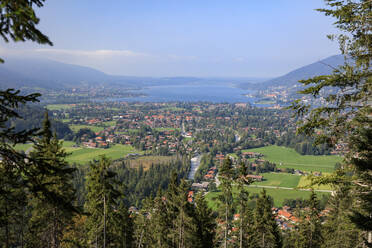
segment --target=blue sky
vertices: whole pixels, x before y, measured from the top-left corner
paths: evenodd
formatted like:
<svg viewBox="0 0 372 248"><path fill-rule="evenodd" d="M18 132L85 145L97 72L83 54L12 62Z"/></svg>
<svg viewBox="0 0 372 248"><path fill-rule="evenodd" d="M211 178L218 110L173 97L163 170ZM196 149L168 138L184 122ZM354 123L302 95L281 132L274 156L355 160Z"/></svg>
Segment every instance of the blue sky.
<svg viewBox="0 0 372 248"><path fill-rule="evenodd" d="M63 62L93 67L110 74L145 76L193 76L272 77L281 75L299 67L338 53L338 43L327 40L326 35L336 32L332 24L334 20L313 10L324 6L323 0L243 0L146 0L105 0L47 0L44 7L37 11L41 21L39 27L54 43L53 47L43 46L29 42L17 44L0 42L0 54L4 57L12 55L47 58Z"/></svg>

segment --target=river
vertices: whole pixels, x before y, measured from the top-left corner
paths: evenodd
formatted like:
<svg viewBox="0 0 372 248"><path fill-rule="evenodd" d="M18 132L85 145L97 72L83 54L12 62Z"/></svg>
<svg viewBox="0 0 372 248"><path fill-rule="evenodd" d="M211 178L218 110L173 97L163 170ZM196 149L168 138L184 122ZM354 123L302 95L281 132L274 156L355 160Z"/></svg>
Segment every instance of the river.
<svg viewBox="0 0 372 248"><path fill-rule="evenodd" d="M198 156L191 158L191 166L188 177L189 180L194 180L194 177L197 170L200 164L201 159L201 155L198 155Z"/></svg>

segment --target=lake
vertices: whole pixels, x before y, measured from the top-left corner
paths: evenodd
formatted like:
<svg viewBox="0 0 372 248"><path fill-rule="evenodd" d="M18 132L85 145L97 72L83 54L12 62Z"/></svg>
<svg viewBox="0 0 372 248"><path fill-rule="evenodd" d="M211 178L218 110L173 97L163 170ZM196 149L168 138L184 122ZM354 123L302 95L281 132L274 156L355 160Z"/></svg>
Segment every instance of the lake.
<svg viewBox="0 0 372 248"><path fill-rule="evenodd" d="M114 98L108 99L111 101L128 101L151 102L173 102L177 101L186 102L196 102L201 101L218 103L221 102L235 103L236 102L248 102L253 104L257 99L252 97L247 97L242 94L250 94L254 92L245 90L228 85L206 85L201 85L175 85L157 86L153 86L147 87L135 92L138 93L142 93L146 95L142 97Z"/></svg>

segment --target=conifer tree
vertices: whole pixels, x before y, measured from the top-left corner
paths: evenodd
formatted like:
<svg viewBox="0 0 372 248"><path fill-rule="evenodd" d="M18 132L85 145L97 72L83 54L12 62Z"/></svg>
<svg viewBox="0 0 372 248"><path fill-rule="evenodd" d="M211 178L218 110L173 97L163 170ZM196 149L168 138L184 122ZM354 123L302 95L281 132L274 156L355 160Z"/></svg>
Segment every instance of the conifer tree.
<svg viewBox="0 0 372 248"><path fill-rule="evenodd" d="M196 235L195 248L206 248L213 247L215 235L216 222L212 211L208 206L202 193L198 193L195 198L195 213L194 220L197 228L195 235Z"/></svg>
<svg viewBox="0 0 372 248"><path fill-rule="evenodd" d="M372 108L371 104L372 94L372 74L371 70L372 44L371 26L372 4L370 0L325 0L327 8L317 10L336 19L335 26L340 30L339 35L329 35L330 40L338 40L341 52L345 57L345 64L335 69L331 75L324 75L301 81L307 87L299 93L311 96L314 99L325 98L325 104L318 106L312 106L298 99L292 106L301 120L301 126L298 131L307 135L312 135L316 134L317 144L326 143L332 147L338 144L345 144L349 147L345 150L345 167L351 167L356 177L351 178L356 204L351 215L351 219L359 228L365 232L365 239L370 247L372 243L372 156L372 122L371 118ZM321 179L316 182L342 184L346 182L335 174L333 176Z"/></svg>
<svg viewBox="0 0 372 248"><path fill-rule="evenodd" d="M142 202L142 207L137 215L135 215L134 226L134 237L135 247L139 248L150 247L151 247L150 244L152 244L156 243L154 239L153 239L155 235L155 231L152 225L152 219L154 218L152 214L155 210L155 204L154 200L150 197L145 199ZM158 190L158 195L162 195L160 194Z"/></svg>
<svg viewBox="0 0 372 248"><path fill-rule="evenodd" d="M298 228L298 234L296 238L296 247L303 248L320 248L323 242L322 230L322 226L320 216L319 202L316 195L314 191L312 191L308 202L308 206L301 215L301 219Z"/></svg>
<svg viewBox="0 0 372 248"><path fill-rule="evenodd" d="M61 248L83 248L88 247L87 239L86 220L87 216L78 214L73 217L71 224L67 225L64 231L63 236L61 243Z"/></svg>
<svg viewBox="0 0 372 248"><path fill-rule="evenodd" d="M254 243L255 247L264 248L271 248L282 247L282 243L281 234L278 226L275 220L275 217L272 212L272 203L270 199L266 194L266 190L262 190L260 197L257 200L256 207L254 211L254 233L255 231Z"/></svg>
<svg viewBox="0 0 372 248"><path fill-rule="evenodd" d="M0 0L0 35L5 42L9 42L9 38L16 42L29 40L34 41L40 44L47 44L52 45L52 43L46 35L45 35L35 27L40 21L35 12L33 8L35 7L42 7L45 0L19 0L15 1L11 0ZM4 62L0 57L0 63Z"/></svg>
<svg viewBox="0 0 372 248"><path fill-rule="evenodd" d="M118 190L119 184L115 179L116 174L109 169L111 161L103 155L98 162L92 163L90 165L90 170L87 177L87 192L86 209L88 213L87 222L88 236L89 244L94 247L108 247L112 246L119 247L130 247L133 238L127 235L131 235L131 224L128 217L126 208L120 205L120 199L124 195ZM124 239L127 243L123 244Z"/></svg>
<svg viewBox="0 0 372 248"><path fill-rule="evenodd" d="M223 163L219 170L219 179L221 182L220 188L221 186L222 194L218 197L219 203L220 201L219 214L220 230L217 237L223 248L228 248L228 243L230 239L230 235L232 226L231 223L233 212L233 207L232 183L234 172L230 158L226 158Z"/></svg>
<svg viewBox="0 0 372 248"><path fill-rule="evenodd" d="M31 209L31 216L29 223L28 245L33 244L32 247L46 245L53 248L59 247L65 226L70 223L74 211L73 203L75 199L75 191L72 185L72 181L74 169L70 168L68 164L65 160L67 154L62 147L62 142L59 142L55 134L52 134L51 125L46 111L43 127L40 133L41 137L37 141L34 147L34 151L30 154L33 161L42 161L43 167L38 166L40 163L30 165L32 172L39 176L36 178L43 184L48 191L60 196L63 200L60 204L56 203L51 203L44 199L41 194L39 197L32 197L29 205Z"/></svg>
<svg viewBox="0 0 372 248"><path fill-rule="evenodd" d="M348 217L350 215L354 205L352 193L350 185L337 185L335 190L333 194L329 200L327 207L329 209L329 213L324 217L326 217L325 222L323 225L323 233L324 241L322 247L332 248L363 247L364 245L362 241L362 233L356 226Z"/></svg>
<svg viewBox="0 0 372 248"><path fill-rule="evenodd" d="M248 247L252 247L253 235L253 215L252 211L251 211L248 206L249 197L249 193L245 187L252 182L246 178L247 172L247 166L243 163L241 163L239 169L239 175L237 179L238 191L237 203L238 215L239 217L237 221L238 229L239 233L238 234L239 248Z"/></svg>
<svg viewBox="0 0 372 248"><path fill-rule="evenodd" d="M3 191L0 195L0 244L7 248L9 247L24 246L24 234L26 231L27 214L26 210L27 200L27 196L23 189L19 188L18 184L19 180L15 175L6 171L5 168L0 165L0 189Z"/></svg>
<svg viewBox="0 0 372 248"><path fill-rule="evenodd" d="M177 239L177 248L185 248L189 247L190 248L194 247L194 243L196 242L196 232L197 228L195 224L194 219L195 215L193 205L189 203L188 198L188 193L190 186L184 179L182 179L177 191L178 191L178 197L175 199L178 210L178 214L175 220L175 225L177 232L176 241Z"/></svg>
<svg viewBox="0 0 372 248"><path fill-rule="evenodd" d="M173 219L169 219L170 213L167 207L166 201L169 200L164 196L162 191L159 190L157 196L154 200L153 204L153 208L150 208L149 215L150 213L151 222L150 226L152 231L151 231L153 243L148 243L149 247L175 247L174 234L174 230Z"/></svg>

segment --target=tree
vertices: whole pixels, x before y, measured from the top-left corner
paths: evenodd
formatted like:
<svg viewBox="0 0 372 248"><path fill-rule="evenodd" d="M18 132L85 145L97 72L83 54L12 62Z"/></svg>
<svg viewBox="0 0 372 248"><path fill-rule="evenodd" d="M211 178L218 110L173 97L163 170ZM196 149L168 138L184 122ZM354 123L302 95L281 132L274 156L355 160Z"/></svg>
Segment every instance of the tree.
<svg viewBox="0 0 372 248"><path fill-rule="evenodd" d="M0 34L4 41L8 43L10 39L16 42L30 40L36 42L40 44L46 44L53 45L49 38L40 31L36 27L40 20L36 15L33 6L42 7L45 1L45 0L0 0ZM0 57L0 63L4 62Z"/></svg>
<svg viewBox="0 0 372 248"><path fill-rule="evenodd" d="M322 229L320 215L319 202L314 191L312 191L309 199L308 208L304 212L301 219L300 224L298 227L299 230L296 239L296 247L303 248L320 248L323 242Z"/></svg>
<svg viewBox="0 0 372 248"><path fill-rule="evenodd" d="M301 82L307 87L299 93L311 96L315 99L321 97L325 98L326 103L321 106L314 107L298 100L293 103L292 107L301 119L300 127L297 132L309 135L317 134L316 144L327 143L330 147L339 144L347 144L344 167L350 167L355 175L351 180L355 197L355 209L351 215L352 220L366 235L367 243L372 244L372 154L372 121L371 117L372 109L371 105L372 93L372 75L370 67L371 61L372 43L371 25L372 5L371 0L324 0L330 8L317 10L327 15L336 18L335 26L341 31L341 35L329 35L330 40L337 39L340 45L340 49L345 58L345 64L338 68L334 68L333 74L315 77ZM346 182L335 175L326 179L321 179L323 183L337 182L341 184Z"/></svg>
<svg viewBox="0 0 372 248"><path fill-rule="evenodd" d="M239 235L239 248L248 247L252 246L253 232L253 216L252 212L249 208L248 204L249 198L249 193L246 188L252 181L246 179L248 169L245 163L241 163L239 169L239 176L237 180L238 186L238 198L237 205L239 212L238 225Z"/></svg>
<svg viewBox="0 0 372 248"><path fill-rule="evenodd" d="M212 210L208 206L206 202L202 193L198 193L195 198L195 214L194 219L197 227L196 234L196 238L197 240L194 247L202 248L206 248L213 247L213 243L215 236L215 231L216 225Z"/></svg>
<svg viewBox="0 0 372 248"><path fill-rule="evenodd" d="M219 169L219 178L221 182L221 186L222 192L218 199L220 203L219 213L222 231L218 233L220 235L219 240L221 240L224 248L228 248L228 240L230 239L229 235L231 231L231 221L233 213L232 204L233 206L232 184L232 180L234 175L234 171L232 165L232 161L227 157L224 161L222 165Z"/></svg>
<svg viewBox="0 0 372 248"><path fill-rule="evenodd" d="M323 225L323 231L324 243L322 247L336 248L359 247L363 247L363 243L361 237L361 232L357 228L355 224L351 222L350 218L348 218L353 208L354 203L353 201L353 197L350 185L336 185L336 190L332 197L330 198L328 206L329 212Z"/></svg>
<svg viewBox="0 0 372 248"><path fill-rule="evenodd" d="M275 216L273 214L271 209L272 207L272 202L270 198L266 194L266 190L262 190L260 197L257 200L256 207L254 211L254 229L255 235L254 240L254 244L256 244L256 247L264 248L269 247L273 248L282 246L281 234L278 226L275 220Z"/></svg>
<svg viewBox="0 0 372 248"><path fill-rule="evenodd" d="M88 236L89 244L90 244L96 247L108 247L112 246L119 247L123 247L123 240L127 240L127 248L131 242L131 237L127 237L131 232L131 224L128 217L127 210L124 206L120 205L120 199L123 198L123 193L118 190L119 184L115 178L117 174L109 169L111 161L103 155L98 162L90 163L90 170L88 174L86 184L88 194L85 206L88 213L87 222Z"/></svg>
<svg viewBox="0 0 372 248"><path fill-rule="evenodd" d="M31 158L35 161L39 160L43 161L44 166L40 168L39 163L31 164L31 171L36 175L38 175L37 179L44 185L48 191L59 196L64 201L59 203L49 202L44 199L42 195L35 197L31 197L29 205L31 209L31 218L29 224L29 235L28 243L34 246L40 246L48 244L49 247L55 248L59 247L65 226L70 223L75 209L73 205L75 198L75 191L72 184L73 173L76 169L70 168L65 159L67 154L62 147L62 142L58 141L56 134L52 135L51 124L48 115L46 111L42 129L40 133L41 135L34 146L34 151L31 152Z"/></svg>

